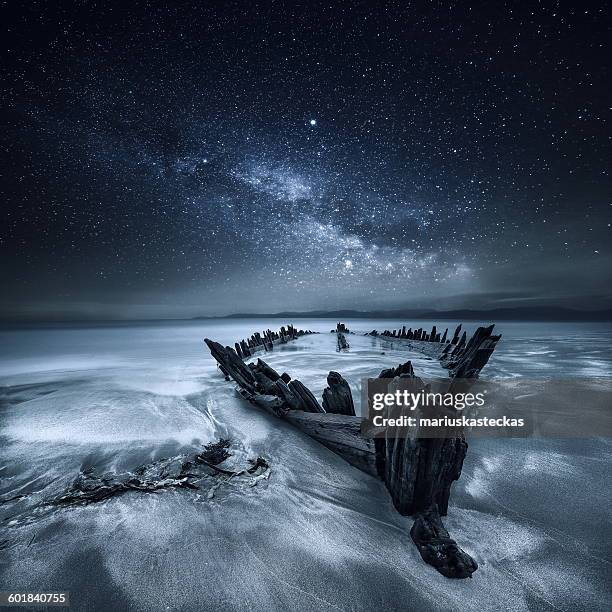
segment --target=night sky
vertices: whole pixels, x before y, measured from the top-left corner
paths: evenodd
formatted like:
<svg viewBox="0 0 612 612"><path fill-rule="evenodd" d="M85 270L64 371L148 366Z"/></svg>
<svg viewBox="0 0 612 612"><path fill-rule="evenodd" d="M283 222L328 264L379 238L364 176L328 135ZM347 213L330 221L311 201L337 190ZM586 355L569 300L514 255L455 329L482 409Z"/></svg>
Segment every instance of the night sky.
<svg viewBox="0 0 612 612"><path fill-rule="evenodd" d="M294 310L494 307L548 305L598 309L612 306L611 251L610 111L606 3L512 2L115 2L3 2L5 67L2 78L2 221L0 225L1 317L148 318Z"/></svg>

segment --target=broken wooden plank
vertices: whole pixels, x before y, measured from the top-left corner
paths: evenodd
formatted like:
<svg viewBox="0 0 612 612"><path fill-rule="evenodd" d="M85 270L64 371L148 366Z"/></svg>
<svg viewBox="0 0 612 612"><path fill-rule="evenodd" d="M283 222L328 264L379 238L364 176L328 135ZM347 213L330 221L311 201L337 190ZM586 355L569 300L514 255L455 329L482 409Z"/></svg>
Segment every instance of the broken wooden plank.
<svg viewBox="0 0 612 612"><path fill-rule="evenodd" d="M330 371L327 377L328 386L323 392L322 405L325 412L355 416L355 408L350 387L346 380L337 372Z"/></svg>
<svg viewBox="0 0 612 612"><path fill-rule="evenodd" d="M361 470L373 476L378 477L378 473L376 465L376 454L374 440L362 437L361 432L361 417L342 414L334 414L330 413L318 414L291 410L285 415L285 419L304 432L339 455L349 463Z"/></svg>

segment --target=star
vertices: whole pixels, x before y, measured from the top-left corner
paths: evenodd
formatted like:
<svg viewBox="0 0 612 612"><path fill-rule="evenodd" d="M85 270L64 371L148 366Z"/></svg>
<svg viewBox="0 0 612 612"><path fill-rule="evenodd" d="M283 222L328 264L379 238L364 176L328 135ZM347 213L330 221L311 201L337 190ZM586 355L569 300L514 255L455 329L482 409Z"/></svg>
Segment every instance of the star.
<svg viewBox="0 0 612 612"><path fill-rule="evenodd" d="M490 31L489 15L454 2L449 25L435 8L402 7L401 21L421 24L408 39L397 37L397 13L373 6L356 15L333 3L296 18L290 2L280 2L271 17L256 4L249 4L248 20L235 21L234 7L198 8L143 19L139 9L129 10L123 28L113 28L112 12L91 31L88 14L71 17L47 7L15 12L10 35L8 136L11 148L0 171L12 181L0 238L0 259L8 270L0 313L72 311L74 304L98 304L96 316L150 316L159 303L159 315L223 314L240 309L244 294L249 295L251 312L321 309L322 305L397 308L416 304L439 308L446 299L478 307L540 298L593 306L587 295L600 295L609 270L610 196L603 60L595 51L605 44L600 12L579 17L572 8L504 13L495 24L495 36L480 40L476 52L469 33ZM504 70L525 57L539 57L520 71ZM331 19L338 26L334 33L310 25ZM54 36L39 35L39 21L52 28ZM152 77L143 80L143 64ZM585 207L575 206L577 192ZM24 220L25 208L36 212ZM106 70L119 62L121 71Z"/></svg>

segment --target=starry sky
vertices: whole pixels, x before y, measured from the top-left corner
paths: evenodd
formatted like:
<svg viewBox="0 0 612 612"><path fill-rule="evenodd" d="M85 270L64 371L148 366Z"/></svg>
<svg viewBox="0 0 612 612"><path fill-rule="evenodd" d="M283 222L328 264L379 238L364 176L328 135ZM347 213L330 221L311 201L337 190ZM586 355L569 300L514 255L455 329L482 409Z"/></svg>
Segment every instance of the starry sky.
<svg viewBox="0 0 612 612"><path fill-rule="evenodd" d="M52 318L145 318L339 309L484 308L545 305L608 309L612 304L611 278L610 79L606 66L608 26L604 2L276 2L13 2L3 3L4 45L2 137L2 222L0 226L1 317Z"/></svg>

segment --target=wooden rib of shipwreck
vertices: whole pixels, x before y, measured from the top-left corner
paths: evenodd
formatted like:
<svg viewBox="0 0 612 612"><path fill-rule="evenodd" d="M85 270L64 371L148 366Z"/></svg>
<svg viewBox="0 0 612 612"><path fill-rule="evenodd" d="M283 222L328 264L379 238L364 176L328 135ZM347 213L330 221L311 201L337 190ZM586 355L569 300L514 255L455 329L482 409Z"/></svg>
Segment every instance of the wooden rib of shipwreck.
<svg viewBox="0 0 612 612"><path fill-rule="evenodd" d="M493 335L494 324L487 327L479 327L468 342L466 342L466 331L462 331L462 324L458 324L451 339L447 339L448 333L448 328L446 328L442 337L435 324L429 333L421 328L413 330L404 326L400 329L394 330L386 330L379 334L375 329L367 335L381 336L386 339L404 341L407 347L438 359L443 367L449 369L451 378L464 379L470 379L477 378L479 373L487 363L502 335Z"/></svg>
<svg viewBox="0 0 612 612"><path fill-rule="evenodd" d="M296 339L302 336L315 333L309 330L298 330L292 325L282 326L278 332L267 329L262 333L256 332L246 339L241 340L235 343L234 348L237 354L241 358L247 358L261 351L267 352L273 350L275 345L283 344Z"/></svg>
<svg viewBox="0 0 612 612"><path fill-rule="evenodd" d="M337 338L337 346L336 350L339 352L341 351L345 351L349 350L350 346L347 340L345 335L341 332L337 332L336 336Z"/></svg>
<svg viewBox="0 0 612 612"><path fill-rule="evenodd" d="M342 322L338 322L335 330L331 330L331 333L336 333L336 351L340 352L343 351L348 351L350 347L345 334L349 334L350 332Z"/></svg>
<svg viewBox="0 0 612 612"><path fill-rule="evenodd" d="M355 467L384 481L396 509L403 515L415 515L415 523L410 533L423 559L447 577L460 578L469 577L477 568L476 562L451 539L439 518L447 514L451 485L460 475L467 448L463 432L458 429L448 430L444 438L401 437L396 437L388 427L383 437L364 437L361 432L362 418L356 415L349 385L339 373L331 371L328 375L321 405L307 387L286 373L279 374L261 359L248 364L242 359L245 354L243 341L232 348L205 338L207 345L223 373L237 383L239 393L247 400L275 416L283 418L333 451ZM441 336L435 325L431 331L406 329L378 332L374 330L367 335L408 342L410 348L436 358L449 371L451 391L455 379L461 378L465 389L465 379L475 379L490 357L501 336L493 334L493 326L478 328L468 342L459 324L451 340L447 339L448 329ZM277 333L254 334L249 341L256 345L268 343L266 350L272 349L275 340L285 342L308 334L290 326ZM378 378L394 380L398 378L408 379L415 389L425 389L425 384L413 371L412 365L409 361L396 367L381 371ZM350 333L344 325L339 323L335 333ZM247 342L246 347L252 355L251 347Z"/></svg>

